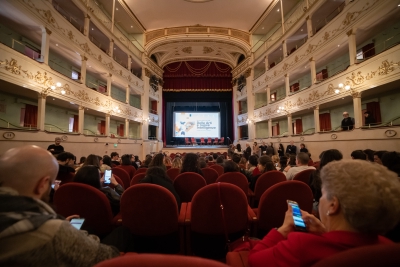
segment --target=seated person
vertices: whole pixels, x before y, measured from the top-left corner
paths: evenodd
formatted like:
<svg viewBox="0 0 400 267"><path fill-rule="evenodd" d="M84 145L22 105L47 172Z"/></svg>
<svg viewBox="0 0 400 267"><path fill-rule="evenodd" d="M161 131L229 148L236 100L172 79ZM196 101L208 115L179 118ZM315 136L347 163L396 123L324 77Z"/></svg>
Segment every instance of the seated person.
<svg viewBox="0 0 400 267"><path fill-rule="evenodd" d="M62 185L63 184L72 181L75 173L74 163L75 157L72 153L67 152L63 152L57 155L57 160L59 164L59 167L57 176L56 180L60 180Z"/></svg>
<svg viewBox="0 0 400 267"><path fill-rule="evenodd" d="M120 165L119 156L120 155L116 152L112 152L110 155L112 162L111 160L112 164L112 168L113 167Z"/></svg>
<svg viewBox="0 0 400 267"><path fill-rule="evenodd" d="M396 174L377 164L373 164L359 160L342 160L328 163L321 171L322 189L322 195L319 202L319 212L321 220L302 210L302 217L306 225L308 233L300 232L294 232L294 224L291 207L289 205L282 226L277 229L272 229L266 236L253 247L249 254L249 267L265 266L267 262L269 266L311 266L320 260L345 250L357 247L378 244L388 244L393 242L380 235L393 228L400 219L400 184Z"/></svg>
<svg viewBox="0 0 400 267"><path fill-rule="evenodd" d="M187 153L184 158L182 164L181 172L180 173L190 172L194 172L200 174L202 177L203 175L203 174L199 165L199 163L197 154L193 153Z"/></svg>
<svg viewBox="0 0 400 267"><path fill-rule="evenodd" d="M121 164L116 168L120 168L126 171L129 175L130 179L132 179L135 174L136 170L135 167L132 166L132 162L131 159L133 156L129 154L124 154L121 158Z"/></svg>
<svg viewBox="0 0 400 267"><path fill-rule="evenodd" d="M119 256L119 252L116 248L101 244L93 236L89 236L73 227L68 220L65 220L56 214L54 210L48 205L49 193L57 174L59 165L54 157L47 151L36 146L25 146L7 150L0 158L0 240L1 245L0 254L0 266L92 266L104 260Z"/></svg>
<svg viewBox="0 0 400 267"><path fill-rule="evenodd" d="M118 183L113 175L111 177L111 184L115 187L113 189L104 183L104 176L100 176L99 167L89 165L81 167L74 177L74 182L86 184L98 189L105 194L110 202L111 208L114 216L118 214L120 210L120 198L123 192L124 192L124 188L120 185Z"/></svg>
<svg viewBox="0 0 400 267"><path fill-rule="evenodd" d="M257 179L263 174L269 171L276 170L276 169L270 157L266 155L259 157L258 159L258 163L257 168L259 169L260 173L257 175L252 177L250 182L249 184L249 188L253 191L254 191Z"/></svg>
<svg viewBox="0 0 400 267"><path fill-rule="evenodd" d="M311 166L308 166L309 158L308 154L304 152L301 152L297 154L296 159L296 167L292 167L285 173L287 180L293 180L293 179L296 175L297 174L305 170L306 170L310 169L315 170L315 167Z"/></svg>
<svg viewBox="0 0 400 267"><path fill-rule="evenodd" d="M351 158L354 159L367 160L367 155L361 150L356 150L351 153Z"/></svg>

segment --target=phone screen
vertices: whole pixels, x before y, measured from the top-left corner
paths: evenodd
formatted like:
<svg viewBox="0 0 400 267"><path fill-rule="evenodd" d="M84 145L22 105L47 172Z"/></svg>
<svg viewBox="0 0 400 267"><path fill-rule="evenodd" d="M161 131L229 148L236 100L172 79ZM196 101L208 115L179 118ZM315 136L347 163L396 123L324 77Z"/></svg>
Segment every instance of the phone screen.
<svg viewBox="0 0 400 267"><path fill-rule="evenodd" d="M307 229L304 221L302 218L301 211L297 202L293 201L288 201L288 204L291 205L292 209L292 214L295 226L295 230L300 231L307 231Z"/></svg>
<svg viewBox="0 0 400 267"><path fill-rule="evenodd" d="M105 170L104 178L104 182L105 184L109 184L111 183L110 178L111 180L112 170Z"/></svg>
<svg viewBox="0 0 400 267"><path fill-rule="evenodd" d="M70 221L72 222L70 222L73 227L79 230L80 230L85 220L84 218L75 218Z"/></svg>

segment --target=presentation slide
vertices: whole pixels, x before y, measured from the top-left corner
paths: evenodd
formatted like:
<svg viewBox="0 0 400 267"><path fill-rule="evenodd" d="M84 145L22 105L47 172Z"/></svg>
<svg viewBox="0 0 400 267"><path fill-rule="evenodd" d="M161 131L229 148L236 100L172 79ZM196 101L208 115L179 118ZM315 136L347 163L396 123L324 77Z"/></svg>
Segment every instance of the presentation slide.
<svg viewBox="0 0 400 267"><path fill-rule="evenodd" d="M202 138L200 137L209 138L207 137L216 138L220 138L220 112L205 112L201 113L197 112L174 112L174 128L173 137L189 137Z"/></svg>

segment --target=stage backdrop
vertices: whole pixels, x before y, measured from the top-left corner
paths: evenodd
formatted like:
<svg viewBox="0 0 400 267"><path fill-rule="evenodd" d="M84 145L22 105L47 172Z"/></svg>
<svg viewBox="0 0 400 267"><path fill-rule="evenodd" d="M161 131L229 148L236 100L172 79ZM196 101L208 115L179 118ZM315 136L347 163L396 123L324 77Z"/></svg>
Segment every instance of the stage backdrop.
<svg viewBox="0 0 400 267"><path fill-rule="evenodd" d="M164 67L163 83L163 134L164 146L172 144L184 144L184 138L174 138L173 112L220 112L220 119L221 137L225 137L225 144L228 144L227 137L233 140L233 109L232 102L233 98L232 91L232 82L231 68L226 64L209 61L184 61L170 64Z"/></svg>

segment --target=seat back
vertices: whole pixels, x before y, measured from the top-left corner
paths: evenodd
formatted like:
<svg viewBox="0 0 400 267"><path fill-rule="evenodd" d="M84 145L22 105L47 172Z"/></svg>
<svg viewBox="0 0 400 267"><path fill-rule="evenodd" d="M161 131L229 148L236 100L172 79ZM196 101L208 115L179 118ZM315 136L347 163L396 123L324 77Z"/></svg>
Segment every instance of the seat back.
<svg viewBox="0 0 400 267"><path fill-rule="evenodd" d="M217 138L214 139L214 145L215 143L218 144L219 139Z"/></svg>
<svg viewBox="0 0 400 267"><path fill-rule="evenodd" d="M57 175L56 180L60 180L61 181L60 185L62 185L73 181L75 174L75 173L70 172L68 173L60 173Z"/></svg>
<svg viewBox="0 0 400 267"><path fill-rule="evenodd" d="M178 175L175 179L173 183L174 183L174 187L178 195L180 196L181 202L189 202L191 201L194 194L201 188L205 186L206 186L206 182L204 178L200 175L196 173L192 172L186 172Z"/></svg>
<svg viewBox="0 0 400 267"><path fill-rule="evenodd" d="M135 171L135 175L139 174L140 173L146 173L147 172L147 168L138 168L136 172Z"/></svg>
<svg viewBox="0 0 400 267"><path fill-rule="evenodd" d="M167 174L169 178L173 181L174 181L176 177L180 174L180 169L178 168L171 168L167 170Z"/></svg>
<svg viewBox="0 0 400 267"><path fill-rule="evenodd" d="M286 181L286 177L282 172L276 171L269 171L265 173L264 173L257 179L254 192L254 200L258 202L260 199L263 193L269 188L277 183Z"/></svg>
<svg viewBox="0 0 400 267"><path fill-rule="evenodd" d="M257 236L263 236L273 228L282 226L285 214L288 208L287 204L287 200L292 200L298 202L300 208L310 213L312 212L313 200L313 195L309 186L302 182L298 181L283 181L285 182L280 182L272 186L263 193L260 199L257 213L258 221L258 232Z"/></svg>
<svg viewBox="0 0 400 267"><path fill-rule="evenodd" d="M315 171L314 169L308 169L310 170L306 170L302 171L294 176L293 179L294 180L301 181L307 184L308 186L309 182L311 173Z"/></svg>
<svg viewBox="0 0 400 267"><path fill-rule="evenodd" d="M242 189L245 194L247 195L249 187L248 186L248 181L245 175L239 172L228 172L230 173L225 173L219 176L217 180L216 179L217 184L219 182L230 183L235 185Z"/></svg>
<svg viewBox="0 0 400 267"><path fill-rule="evenodd" d="M203 176L206 181L207 185L210 184L215 183L218 178L219 174L218 173L215 169L209 168L202 168Z"/></svg>
<svg viewBox="0 0 400 267"><path fill-rule="evenodd" d="M123 169L116 167L114 168L112 168L112 172L120 178L123 182L123 184L124 188L128 188L130 185L130 177L128 173Z"/></svg>
<svg viewBox="0 0 400 267"><path fill-rule="evenodd" d="M212 138L208 138L207 144L211 144L212 142Z"/></svg>
<svg viewBox="0 0 400 267"><path fill-rule="evenodd" d="M136 184L139 184L142 179L146 176L146 173L138 173L140 174L136 174L132 179L130 183L130 186L132 186Z"/></svg>
<svg viewBox="0 0 400 267"><path fill-rule="evenodd" d="M99 236L103 236L109 233L112 229L112 225L113 215L109 201L104 193L94 187L80 183L71 182L61 186L56 191L54 195L54 204L56 212L65 217L77 214L81 217L86 219L82 229L87 230L90 234L94 234Z"/></svg>
<svg viewBox="0 0 400 267"><path fill-rule="evenodd" d="M190 144L190 142L188 138L186 136L185 138L185 144Z"/></svg>
<svg viewBox="0 0 400 267"><path fill-rule="evenodd" d="M224 144L224 137L222 137L219 142L220 144Z"/></svg>
<svg viewBox="0 0 400 267"><path fill-rule="evenodd" d="M114 177L120 186L121 185L125 190L125 187L123 181L116 175L114 175Z"/></svg>
<svg viewBox="0 0 400 267"><path fill-rule="evenodd" d="M219 176L223 174L224 173L224 169L221 165L217 164L213 164L215 165L209 166L209 167L215 170L216 170L219 175Z"/></svg>

